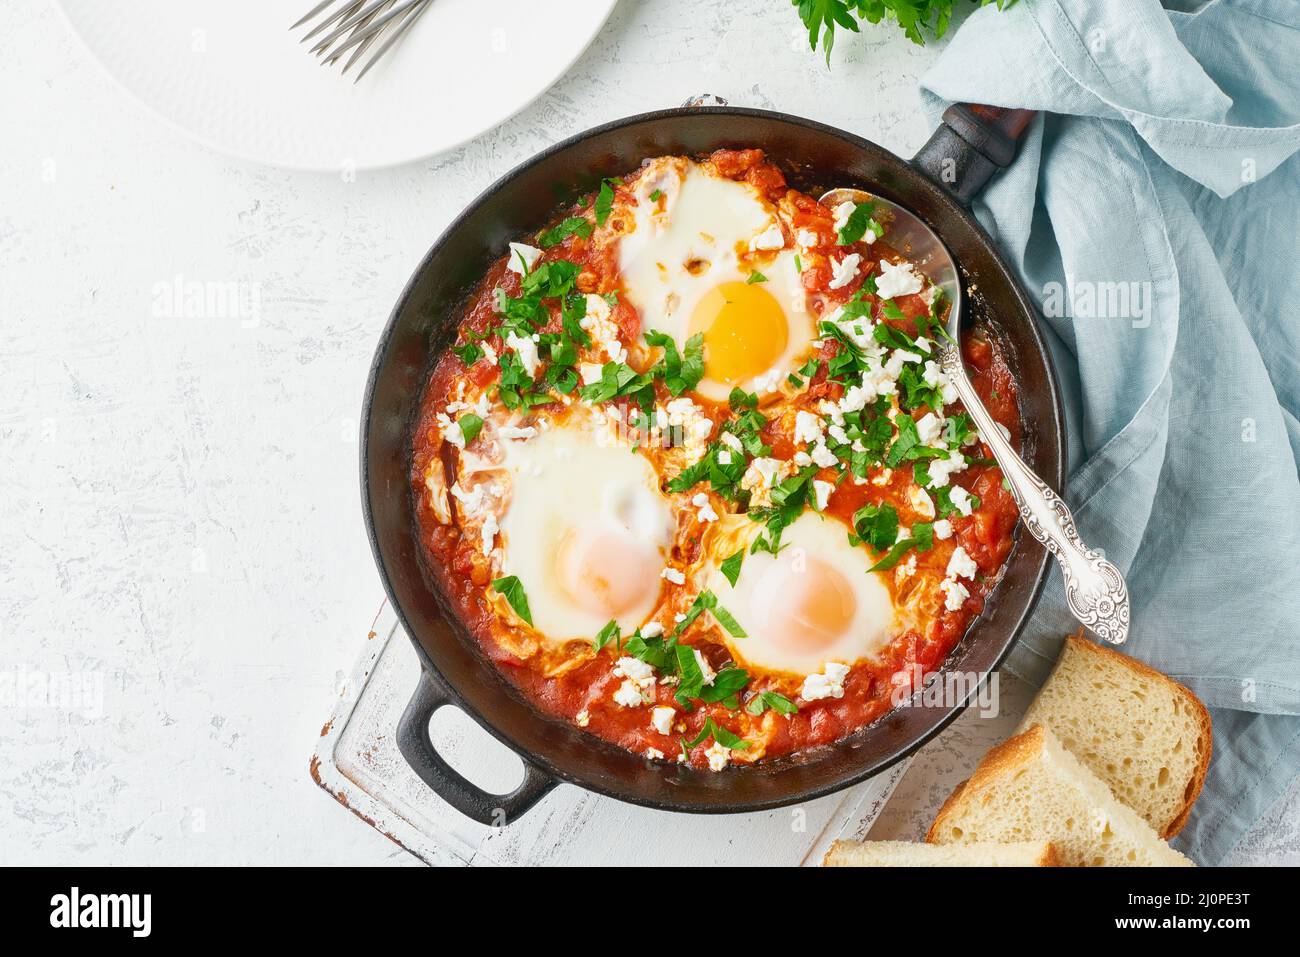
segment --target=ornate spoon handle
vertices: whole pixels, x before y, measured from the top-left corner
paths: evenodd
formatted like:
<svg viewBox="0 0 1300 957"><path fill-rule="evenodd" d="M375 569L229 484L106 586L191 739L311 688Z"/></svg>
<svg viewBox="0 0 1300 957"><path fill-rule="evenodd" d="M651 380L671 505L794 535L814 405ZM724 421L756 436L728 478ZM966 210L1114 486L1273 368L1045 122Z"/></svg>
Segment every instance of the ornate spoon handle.
<svg viewBox="0 0 1300 957"><path fill-rule="evenodd" d="M1129 596L1123 576L1115 565L1087 546L1079 536L1072 513L1062 499L1029 468L1002 433L1001 429L985 408L966 373L958 348L950 343L940 356L943 370L952 382L1003 472L1027 530L1054 555L1062 568L1067 602L1072 613L1086 627L1108 643L1121 644L1127 639L1130 620Z"/></svg>

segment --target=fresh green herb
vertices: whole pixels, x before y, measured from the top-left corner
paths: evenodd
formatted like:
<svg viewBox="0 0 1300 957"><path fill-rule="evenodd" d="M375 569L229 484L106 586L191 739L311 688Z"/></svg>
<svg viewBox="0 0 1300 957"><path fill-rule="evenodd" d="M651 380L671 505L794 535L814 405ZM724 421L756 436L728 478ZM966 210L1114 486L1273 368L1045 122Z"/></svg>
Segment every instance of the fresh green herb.
<svg viewBox="0 0 1300 957"><path fill-rule="evenodd" d="M933 545L933 523L918 523L912 526L910 536L899 541L892 546L887 553L872 566L869 571L882 571L894 568L905 553L915 548L920 551L928 551Z"/></svg>
<svg viewBox="0 0 1300 957"><path fill-rule="evenodd" d="M657 203L663 195L663 191L656 189L649 194L649 198L652 202Z"/></svg>
<svg viewBox="0 0 1300 957"><path fill-rule="evenodd" d="M873 218L874 203L866 202L856 204L844 227L838 232L838 245L850 245L863 239L869 229L876 238L883 236L884 231L882 226Z"/></svg>
<svg viewBox="0 0 1300 957"><path fill-rule="evenodd" d="M699 384L704 374L704 348L703 333L698 333L687 340L684 359L678 351L675 340L669 335L652 329L643 336L648 345L661 348L665 354L649 374L656 378L663 377L666 388L676 397Z"/></svg>
<svg viewBox="0 0 1300 957"><path fill-rule="evenodd" d="M495 580L491 583L493 590L504 596L517 615L531 627L533 622L526 594L521 582L517 576L507 576Z"/></svg>
<svg viewBox="0 0 1300 957"><path fill-rule="evenodd" d="M585 401L596 403L606 402L620 396L634 396L643 404L653 404L653 379L648 375L639 374L625 363L608 362L603 366L601 379L582 387L580 394Z"/></svg>
<svg viewBox="0 0 1300 957"><path fill-rule="evenodd" d="M744 548L741 548L722 562L720 566L720 570L734 588L736 586L745 554Z"/></svg>
<svg viewBox="0 0 1300 957"><path fill-rule="evenodd" d="M615 179L606 179L602 181L594 207L597 225L603 227L612 210L614 199L614 186L621 185L620 181Z"/></svg>
<svg viewBox="0 0 1300 957"><path fill-rule="evenodd" d="M481 430L484 423L482 418L476 414L472 413L467 413L458 420L458 425L464 438L464 442L468 445L477 437Z"/></svg>
<svg viewBox="0 0 1300 957"><path fill-rule="evenodd" d="M472 366L485 355L484 351L478 343L468 343L460 346L454 346L452 350L466 367Z"/></svg>
<svg viewBox="0 0 1300 957"><path fill-rule="evenodd" d="M899 525L897 509L891 504L868 504L859 509L853 516L853 527L859 541L866 543L877 551L884 551L892 547L897 538Z"/></svg>
<svg viewBox="0 0 1300 957"><path fill-rule="evenodd" d="M747 284L753 284L764 283L768 281L767 277L760 272L753 270L747 280Z"/></svg>
<svg viewBox="0 0 1300 957"><path fill-rule="evenodd" d="M810 48L816 50L820 40L829 66L837 26L853 32L859 32L858 19L877 25L888 18L894 20L912 42L924 46L927 36L936 40L945 35L958 0L791 0L808 31ZM1001 10L1011 6L1016 0L970 0L982 6L994 4Z"/></svg>
<svg viewBox="0 0 1300 957"><path fill-rule="evenodd" d="M706 590L699 593L687 612L685 616L675 629L674 635L679 635L697 619L703 611L707 610L711 612L713 616L733 637L744 638L748 636L735 618L724 608L718 604L717 597L713 592Z"/></svg>
<svg viewBox="0 0 1300 957"><path fill-rule="evenodd" d="M743 750L749 748L749 742L722 727L716 725L711 718L706 718L705 724L698 736L690 741L682 740L683 747L687 749L693 748L701 744L710 737L719 744L731 750Z"/></svg>
<svg viewBox="0 0 1300 957"><path fill-rule="evenodd" d="M537 238L540 246L544 248L553 247L574 234L582 238L588 238L593 230L592 224L586 219L582 217L571 217L564 220L554 227L539 234Z"/></svg>
<svg viewBox="0 0 1300 957"><path fill-rule="evenodd" d="M612 642L616 648L619 647L620 639L620 630L616 620L610 620L598 633L593 641L594 649L599 651Z"/></svg>
<svg viewBox="0 0 1300 957"><path fill-rule="evenodd" d="M800 254L796 253L794 259L794 263L797 273L802 273L802 263Z"/></svg>
<svg viewBox="0 0 1300 957"><path fill-rule="evenodd" d="M785 696L777 692L768 691L757 694L746 704L745 709L749 714L757 716L762 714L769 708L780 714L787 715L798 712L797 705Z"/></svg>

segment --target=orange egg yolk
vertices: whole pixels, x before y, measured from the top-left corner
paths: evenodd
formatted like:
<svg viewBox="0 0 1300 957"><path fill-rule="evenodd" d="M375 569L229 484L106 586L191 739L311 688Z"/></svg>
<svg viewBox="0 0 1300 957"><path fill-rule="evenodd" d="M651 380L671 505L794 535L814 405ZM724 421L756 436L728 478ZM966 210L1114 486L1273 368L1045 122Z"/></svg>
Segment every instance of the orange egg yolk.
<svg viewBox="0 0 1300 957"><path fill-rule="evenodd" d="M855 617L857 604L851 586L838 571L824 562L811 556L795 555L789 558L783 555L765 574L756 593L759 597L757 610L772 643L801 652L813 652L830 647L846 634Z"/></svg>
<svg viewBox="0 0 1300 957"><path fill-rule="evenodd" d="M652 598L652 592L657 591L663 562L658 549L619 531L608 530L574 529L563 536L557 550L555 567L561 589L578 606L599 615L616 618Z"/></svg>
<svg viewBox="0 0 1300 957"><path fill-rule="evenodd" d="M709 379L726 384L735 384L767 372L783 354L788 343L789 331L785 314L775 297L760 285L734 281L722 284L709 291L699 302L694 312L690 326L691 334L703 332L705 351L705 374Z"/></svg>

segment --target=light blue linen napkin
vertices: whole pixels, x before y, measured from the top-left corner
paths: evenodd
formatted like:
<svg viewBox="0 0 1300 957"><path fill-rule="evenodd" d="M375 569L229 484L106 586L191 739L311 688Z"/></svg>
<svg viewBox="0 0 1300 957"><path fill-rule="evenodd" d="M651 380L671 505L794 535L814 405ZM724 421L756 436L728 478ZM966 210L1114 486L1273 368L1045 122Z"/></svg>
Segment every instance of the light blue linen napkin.
<svg viewBox="0 0 1300 957"><path fill-rule="evenodd" d="M922 82L931 109L958 100L1043 110L1014 164L992 182L975 209L1040 305L1064 387L1071 438L1068 498L1086 538L1125 570L1133 600L1133 629L1125 650L1190 686L1212 708L1215 754L1206 788L1177 844L1201 864L1218 863L1300 772L1300 259L1300 7L1294 0L1221 0L1188 10L1165 10L1154 0L1022 0L1004 12L985 7L969 18ZM1065 633L1076 630L1056 575L1011 661L1012 669L1036 681L1044 678Z"/></svg>

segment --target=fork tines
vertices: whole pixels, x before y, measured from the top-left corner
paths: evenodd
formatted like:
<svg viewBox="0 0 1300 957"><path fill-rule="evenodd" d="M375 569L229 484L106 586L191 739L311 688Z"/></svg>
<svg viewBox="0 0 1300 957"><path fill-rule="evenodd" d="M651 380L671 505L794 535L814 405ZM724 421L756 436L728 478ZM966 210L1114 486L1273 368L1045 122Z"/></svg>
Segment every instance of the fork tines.
<svg viewBox="0 0 1300 957"><path fill-rule="evenodd" d="M379 45L356 77L358 81L382 58L422 15L433 0L322 0L289 28L294 30L314 20L318 21L313 28L302 37L300 42L305 42L329 30L309 51L330 67L351 51L341 71L346 74L375 43Z"/></svg>

